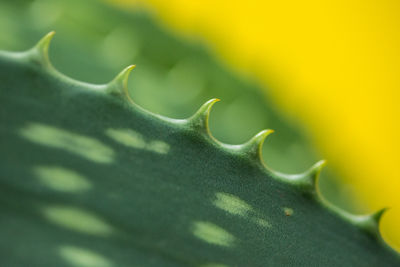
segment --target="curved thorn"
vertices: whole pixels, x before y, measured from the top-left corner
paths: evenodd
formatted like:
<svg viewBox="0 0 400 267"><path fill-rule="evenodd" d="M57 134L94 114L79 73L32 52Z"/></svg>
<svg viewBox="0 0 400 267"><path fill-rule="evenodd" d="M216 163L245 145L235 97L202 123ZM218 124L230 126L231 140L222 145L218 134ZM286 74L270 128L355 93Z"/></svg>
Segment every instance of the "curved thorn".
<svg viewBox="0 0 400 267"><path fill-rule="evenodd" d="M382 217L389 208L385 207L369 215L359 216L358 216L353 220L356 225L357 225L362 229L363 229L371 234L376 235L374 236L380 237L379 225Z"/></svg>
<svg viewBox="0 0 400 267"><path fill-rule="evenodd" d="M327 161L325 160L321 160L316 163L307 171L303 174L303 178L302 179L309 184L310 184L315 188L319 177L322 170L326 165Z"/></svg>
<svg viewBox="0 0 400 267"><path fill-rule="evenodd" d="M378 223L378 226L382 218L382 216L390 209L387 207L385 207L381 209L370 215L370 218L376 222L377 225Z"/></svg>
<svg viewBox="0 0 400 267"><path fill-rule="evenodd" d="M51 41L55 34L55 31L51 31L42 38L33 48L28 51L28 56L30 60L36 64L41 65L46 67L50 67L51 65L49 58L49 53L48 55L49 48Z"/></svg>
<svg viewBox="0 0 400 267"><path fill-rule="evenodd" d="M192 116L189 118L185 120L187 125L194 130L200 132L210 135L209 128L209 118L210 112L212 107L215 103L220 101L220 99L215 98L208 101L200 107L198 111Z"/></svg>
<svg viewBox="0 0 400 267"><path fill-rule="evenodd" d="M317 182L321 172L323 168L326 164L326 160L321 160L316 163L313 166L303 173L297 174L286 174L275 171L272 171L275 177L276 177L282 180L291 184L299 186L305 190L306 191L314 193L318 191L317 188Z"/></svg>
<svg viewBox="0 0 400 267"><path fill-rule="evenodd" d="M130 65L121 71L111 82L106 85L106 92L112 94L122 96L129 97L128 88L127 86L130 73L136 66L137 65Z"/></svg>
<svg viewBox="0 0 400 267"><path fill-rule="evenodd" d="M262 147L265 140L270 134L274 133L274 130L268 129L262 131L257 134L247 142L243 144L238 146L238 150L242 153L247 155L250 158L257 160L262 163Z"/></svg>

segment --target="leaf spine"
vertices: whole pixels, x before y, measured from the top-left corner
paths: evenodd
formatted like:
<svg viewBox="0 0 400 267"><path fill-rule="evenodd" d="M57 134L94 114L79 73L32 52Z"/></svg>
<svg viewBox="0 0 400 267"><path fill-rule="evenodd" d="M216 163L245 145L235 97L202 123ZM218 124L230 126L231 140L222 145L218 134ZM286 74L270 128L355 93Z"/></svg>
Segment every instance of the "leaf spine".
<svg viewBox="0 0 400 267"><path fill-rule="evenodd" d="M298 174L287 174L272 170L270 170L272 175L282 181L291 184L298 186L304 190L313 193L318 193L318 185L317 187L319 177L321 172L323 168L326 164L326 160L321 160L317 162L305 172Z"/></svg>
<svg viewBox="0 0 400 267"><path fill-rule="evenodd" d="M382 217L386 212L389 208L385 207L371 214L365 215L356 215L351 219L354 224L358 226L358 227L379 238L381 237L379 227Z"/></svg>
<svg viewBox="0 0 400 267"><path fill-rule="evenodd" d="M210 112L212 108L215 103L220 101L220 99L216 98L214 98L209 100L199 108L197 112L193 115L184 121L185 126L186 125L193 130L211 137L211 134L209 128L209 118Z"/></svg>
<svg viewBox="0 0 400 267"><path fill-rule="evenodd" d="M131 72L136 66L137 65L130 65L122 70L113 80L106 85L106 92L113 95L121 96L130 100L128 89L128 82L129 76Z"/></svg>
<svg viewBox="0 0 400 267"><path fill-rule="evenodd" d="M49 48L51 41L55 35L55 31L52 31L47 34L41 39L38 42L35 46L26 52L26 57L27 57L29 61L33 62L34 64L42 66L46 68L50 68L52 67L51 63L49 59Z"/></svg>
<svg viewBox="0 0 400 267"><path fill-rule="evenodd" d="M263 130L258 133L248 141L246 143L239 145L228 145L227 147L239 154L243 155L254 161L263 165L264 165L262 155L262 149L264 142L269 135L275 132L271 129L266 129L264 130Z"/></svg>
<svg viewBox="0 0 400 267"><path fill-rule="evenodd" d="M309 169L309 170L304 173L300 179L301 180L306 184L308 184L314 188L314 190L317 190L317 186L318 180L320 176L322 169L326 166L327 162L326 160L321 160L317 162Z"/></svg>

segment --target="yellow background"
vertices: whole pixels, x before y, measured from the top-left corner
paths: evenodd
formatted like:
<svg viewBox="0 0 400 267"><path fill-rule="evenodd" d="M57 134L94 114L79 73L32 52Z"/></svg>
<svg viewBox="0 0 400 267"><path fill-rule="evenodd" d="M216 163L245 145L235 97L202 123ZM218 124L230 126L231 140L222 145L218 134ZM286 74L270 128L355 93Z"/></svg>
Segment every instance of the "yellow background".
<svg viewBox="0 0 400 267"><path fill-rule="evenodd" d="M387 206L392 208L383 218L382 231L386 240L400 250L400 180L398 175L400 143L398 138L400 110L400 1L337 0L333 1L259 1L255 0L239 1L205 0L200 1L178 0L118 0L123 6L140 4L149 7L151 11L174 29L187 36L200 36L236 71L257 79L266 86L283 110L306 125L316 144L326 157L331 165L342 174L342 182L354 190L358 198L368 205L368 212Z"/></svg>

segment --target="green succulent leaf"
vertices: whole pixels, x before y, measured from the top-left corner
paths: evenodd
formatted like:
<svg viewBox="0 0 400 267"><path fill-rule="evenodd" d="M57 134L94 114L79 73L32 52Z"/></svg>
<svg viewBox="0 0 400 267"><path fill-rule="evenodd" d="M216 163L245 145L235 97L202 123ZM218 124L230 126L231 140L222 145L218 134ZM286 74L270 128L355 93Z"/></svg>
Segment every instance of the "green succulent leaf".
<svg viewBox="0 0 400 267"><path fill-rule="evenodd" d="M132 101L127 90L128 75L134 66L129 66L108 84L97 85L76 81L63 75L53 68L48 58L48 46L54 33L49 33L33 48L25 52L1 52L0 57L0 161L1 177L0 212L0 261L2 266L282 266L400 266L400 256L384 243L379 233L379 222L384 210L368 216L359 216L346 213L328 203L317 190L318 176L325 161L318 162L303 174L288 175L273 171L264 165L261 153L263 142L273 130L264 130L243 145L226 145L214 139L209 131L208 118L216 98L207 102L189 119L172 119L151 113L141 108Z"/></svg>

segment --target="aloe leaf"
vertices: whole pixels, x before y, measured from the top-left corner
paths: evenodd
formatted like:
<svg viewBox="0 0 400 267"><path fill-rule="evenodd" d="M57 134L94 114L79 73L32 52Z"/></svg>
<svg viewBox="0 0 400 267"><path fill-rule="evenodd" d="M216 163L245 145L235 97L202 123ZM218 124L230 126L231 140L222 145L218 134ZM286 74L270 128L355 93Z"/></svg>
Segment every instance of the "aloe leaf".
<svg viewBox="0 0 400 267"><path fill-rule="evenodd" d="M197 113L187 119L172 119L151 113L134 103L127 88L128 75L134 66L127 67L108 84L95 85L74 80L58 72L52 65L47 55L52 32L31 49L24 52L1 52L0 57L0 148L1 191L0 198L1 221L0 260L2 266L283 266L399 266L399 255L384 243L379 233L379 222L384 210L365 216L348 214L328 203L318 191L318 177L324 162L319 162L303 174L287 175L272 170L263 163L261 149L264 140L272 131L264 130L242 145L228 145L217 141L209 131L208 118L216 98L204 104Z"/></svg>

